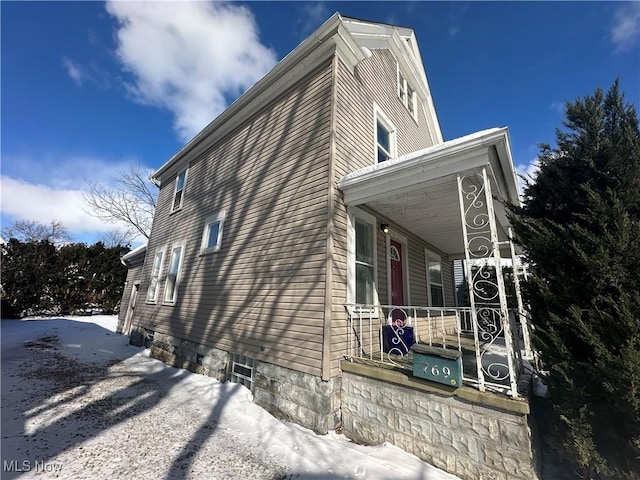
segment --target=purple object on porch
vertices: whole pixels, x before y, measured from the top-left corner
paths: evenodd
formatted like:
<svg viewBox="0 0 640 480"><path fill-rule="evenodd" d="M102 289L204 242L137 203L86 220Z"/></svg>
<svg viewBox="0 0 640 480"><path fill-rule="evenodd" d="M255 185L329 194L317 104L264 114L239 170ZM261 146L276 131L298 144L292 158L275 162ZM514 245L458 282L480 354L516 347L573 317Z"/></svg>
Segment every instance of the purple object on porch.
<svg viewBox="0 0 640 480"><path fill-rule="evenodd" d="M413 327L409 326L404 326L386 325L382 327L383 329L383 349L385 353L389 353L401 355L406 355L411 347L414 343L414 336Z"/></svg>

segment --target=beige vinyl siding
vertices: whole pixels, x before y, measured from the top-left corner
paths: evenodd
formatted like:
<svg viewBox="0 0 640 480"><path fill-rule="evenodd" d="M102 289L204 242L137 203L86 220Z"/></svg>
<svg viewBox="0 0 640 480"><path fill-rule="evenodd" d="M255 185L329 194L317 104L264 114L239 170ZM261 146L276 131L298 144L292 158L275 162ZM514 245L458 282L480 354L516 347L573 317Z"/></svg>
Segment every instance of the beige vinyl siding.
<svg viewBox="0 0 640 480"><path fill-rule="evenodd" d="M389 118L396 128L397 154L401 155L433 145L421 102L416 105L418 117L417 123L397 95L397 62L389 50L374 50L372 56L357 64L354 75L342 62L337 62L336 117L334 128L336 141L336 149L334 161L334 181L336 182L345 175L359 169L375 163L374 130L374 102ZM346 302L347 268L347 212L340 192L335 187L334 196L335 207L332 304L333 310L331 357L331 375L337 375L340 371L340 362L347 350L347 317L345 307ZM410 281L411 303L427 305L426 279L423 242L415 237L409 239ZM378 265L378 291L381 303L386 301L387 291L386 256L384 236L378 230L377 237ZM453 298L445 291L446 298Z"/></svg>
<svg viewBox="0 0 640 480"><path fill-rule="evenodd" d="M329 61L282 94L233 133L199 157L191 160L182 210L169 215L175 180L175 172L167 172L161 190L147 257L151 259L158 246L185 241L185 254L176 306L147 305L137 313L143 324L154 330L314 375L321 375L322 344L324 317L328 170L331 96L331 65ZM222 211L226 212L220 250L213 253L199 254L205 217ZM147 260L140 292L144 296L148 287L151 261ZM167 260L160 278L160 299L163 294Z"/></svg>
<svg viewBox="0 0 640 480"><path fill-rule="evenodd" d="M423 108L418 102L417 106L418 118L417 122L402 102L397 93L397 62L390 50L373 50L373 55L358 65L356 72L358 78L366 90L371 93L373 99L394 124L397 132L397 152L398 156L428 147L434 143L429 132ZM373 136L373 124L370 128ZM371 119L372 112L368 115ZM370 111L373 112L373 104ZM370 161L373 163L373 156Z"/></svg>
<svg viewBox="0 0 640 480"><path fill-rule="evenodd" d="M143 268L145 255L140 254L132 259L128 262L128 269L123 294L120 305L120 310L118 314L119 325L123 325L127 313L133 287L134 283L141 281L143 273ZM136 301L139 304L144 301L139 294Z"/></svg>

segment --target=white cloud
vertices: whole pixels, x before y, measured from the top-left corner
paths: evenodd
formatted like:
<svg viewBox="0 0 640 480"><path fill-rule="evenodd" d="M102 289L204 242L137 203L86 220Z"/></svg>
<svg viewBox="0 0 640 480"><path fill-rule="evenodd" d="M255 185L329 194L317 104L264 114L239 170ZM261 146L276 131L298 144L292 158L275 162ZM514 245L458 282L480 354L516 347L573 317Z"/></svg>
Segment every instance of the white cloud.
<svg viewBox="0 0 640 480"><path fill-rule="evenodd" d="M116 177L120 172L127 171L131 165L140 165L135 158L112 159L86 155L64 155L48 153L39 153L38 155L22 154L18 155L10 154L3 156L3 174L0 180L0 205L3 227L17 220L33 220L43 223L48 223L55 220L61 221L76 241L95 242L105 233L117 228L126 230L128 225L105 223L86 213L88 209L82 197L89 190L85 180L105 185L109 184L112 177ZM151 168L141 167L151 173Z"/></svg>
<svg viewBox="0 0 640 480"><path fill-rule="evenodd" d="M116 56L133 79L127 86L134 99L141 103L167 109L173 113L175 130L183 141L189 140L226 108L229 99L233 99L252 85L273 67L277 61L275 52L260 43L257 26L250 10L246 7L220 2L140 2L108 1L105 8L118 22L116 37L117 45Z"/></svg>
<svg viewBox="0 0 640 480"><path fill-rule="evenodd" d="M564 115L565 111L565 102L553 101L552 101L550 106L550 110L551 109L555 111L561 115Z"/></svg>
<svg viewBox="0 0 640 480"><path fill-rule="evenodd" d="M613 25L610 32L611 38L616 50L621 52L629 50L637 44L640 38L640 2L635 1L627 3L624 3L619 6L614 13L613 20Z"/></svg>
<svg viewBox="0 0 640 480"><path fill-rule="evenodd" d="M82 233L91 232L106 232L114 229L117 225L104 223L86 213L86 208L83 201L83 191L79 189L57 189L46 185L33 183L3 175L1 179L1 209L3 216L8 216L15 220L32 220L43 223L48 223L55 220L60 222L75 236Z"/></svg>
<svg viewBox="0 0 640 480"><path fill-rule="evenodd" d="M63 66L64 66L68 74L75 82L78 86L82 86L85 75L81 66L77 64L67 57L62 57Z"/></svg>
<svg viewBox="0 0 640 480"><path fill-rule="evenodd" d="M524 191L526 185L524 179L531 183L535 182L539 169L539 161L538 156L526 164L521 164L516 166L517 179L518 185L518 189L521 196Z"/></svg>
<svg viewBox="0 0 640 480"><path fill-rule="evenodd" d="M132 157L115 159L83 154L65 154L46 152L39 153L3 154L3 174L17 179L26 179L30 182L49 186L56 189L68 189L72 190L83 189L85 185L84 179L100 183L108 182L111 177L117 176L120 172L128 170L130 165L136 165L141 162Z"/></svg>
<svg viewBox="0 0 640 480"><path fill-rule="evenodd" d="M105 71L94 64L85 65L74 61L64 55L62 58L62 63L67 73L74 81L77 85L81 87L88 81L103 88L108 88L110 85L109 74Z"/></svg>
<svg viewBox="0 0 640 480"><path fill-rule="evenodd" d="M305 38L316 29L325 21L329 18L329 10L324 2L303 2L301 10L301 16L297 19L298 28L298 32L301 38Z"/></svg>

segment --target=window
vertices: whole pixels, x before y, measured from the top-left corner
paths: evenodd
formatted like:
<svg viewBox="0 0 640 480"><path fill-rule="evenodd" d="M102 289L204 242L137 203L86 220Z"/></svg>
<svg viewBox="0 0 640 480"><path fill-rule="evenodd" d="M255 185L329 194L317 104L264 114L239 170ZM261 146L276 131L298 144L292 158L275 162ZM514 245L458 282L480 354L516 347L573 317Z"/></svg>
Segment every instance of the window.
<svg viewBox="0 0 640 480"><path fill-rule="evenodd" d="M222 238L223 226L225 215L225 211L210 216L205 219L205 224L202 237L201 248L201 254L218 251L220 248Z"/></svg>
<svg viewBox="0 0 640 480"><path fill-rule="evenodd" d="M184 170L176 175L176 182L175 186L174 197L172 207L172 211L175 211L181 208L183 203L184 191L186 184L187 174L187 170Z"/></svg>
<svg viewBox="0 0 640 480"><path fill-rule="evenodd" d="M372 305L374 302L374 261L373 254L374 250L373 243L373 226L356 218L355 221L355 302L361 304Z"/></svg>
<svg viewBox="0 0 640 480"><path fill-rule="evenodd" d="M395 127L384 113L377 108L374 109L375 124L376 158L377 162L382 162L393 158L396 154L396 140Z"/></svg>
<svg viewBox="0 0 640 480"><path fill-rule="evenodd" d="M184 246L181 244L177 244L172 247L170 262L165 285L164 298L164 303L175 303L177 297L177 293L179 282L179 278L184 250Z"/></svg>
<svg viewBox="0 0 640 480"><path fill-rule="evenodd" d="M415 119L416 117L416 99L415 90L400 71L398 68L398 95L401 101Z"/></svg>
<svg viewBox="0 0 640 480"><path fill-rule="evenodd" d="M349 207L348 212L347 259L347 304L375 305L379 302L376 283L377 273L376 230L377 220L374 216L356 207Z"/></svg>
<svg viewBox="0 0 640 480"><path fill-rule="evenodd" d="M147 302L156 302L157 298L158 290L158 286L160 273L162 269L164 257L164 248L162 248L157 250L155 254L151 272L150 283L149 288L147 292Z"/></svg>
<svg viewBox="0 0 640 480"><path fill-rule="evenodd" d="M237 354L231 354L230 363L229 381L233 383L239 383L251 390L253 385L255 368L255 360L249 357Z"/></svg>
<svg viewBox="0 0 640 480"><path fill-rule="evenodd" d="M442 277L441 259L440 256L428 251L425 251L426 261L428 290L430 306L444 306L444 297Z"/></svg>

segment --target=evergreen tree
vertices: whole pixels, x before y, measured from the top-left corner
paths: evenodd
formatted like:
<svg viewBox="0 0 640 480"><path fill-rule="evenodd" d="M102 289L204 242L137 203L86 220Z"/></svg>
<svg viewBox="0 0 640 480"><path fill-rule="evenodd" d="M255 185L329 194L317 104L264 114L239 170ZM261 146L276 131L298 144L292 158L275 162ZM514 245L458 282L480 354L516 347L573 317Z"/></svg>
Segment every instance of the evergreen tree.
<svg viewBox="0 0 640 480"><path fill-rule="evenodd" d="M40 314L71 314L96 308L102 309L106 313L114 313L122 295L127 269L120 261L121 256L129 251L128 247L119 246L107 248L100 242L90 246L78 242L57 247L48 240L23 242L12 237L7 244L2 245L2 259L0 263L1 293L0 313L3 319Z"/></svg>
<svg viewBox="0 0 640 480"><path fill-rule="evenodd" d="M56 262L57 252L55 246L47 240L24 243L13 238L2 246L1 278L2 282L2 317L7 318L31 314L54 312L57 308L56 293L56 286L59 282L59 270Z"/></svg>
<svg viewBox="0 0 640 480"><path fill-rule="evenodd" d="M635 107L624 102L617 80L606 94L598 88L594 94L566 104L564 125L568 131L556 130L556 148L542 144L537 177L525 187L523 207L514 207L512 220L517 237L524 247L532 275L526 289L534 327L534 342L544 369L549 371L546 380L557 426L565 448L591 478L640 478L640 135Z"/></svg>

